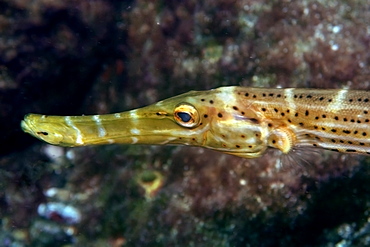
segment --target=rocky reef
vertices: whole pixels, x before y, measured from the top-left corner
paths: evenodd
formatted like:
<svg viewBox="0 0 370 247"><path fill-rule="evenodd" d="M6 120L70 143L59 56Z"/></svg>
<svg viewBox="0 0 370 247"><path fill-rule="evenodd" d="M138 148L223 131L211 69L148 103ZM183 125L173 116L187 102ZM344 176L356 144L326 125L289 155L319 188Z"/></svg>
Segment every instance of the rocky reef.
<svg viewBox="0 0 370 247"><path fill-rule="evenodd" d="M53 1L1 0L0 5L0 110L1 144L0 169L0 246L256 246L369 246L370 167L368 158L314 150L299 151L279 166L280 155L272 150L261 158L249 160L195 147L139 146L112 145L95 147L67 148L54 147L38 141L21 132L19 124L24 114L31 112L58 115L102 114L137 108L189 90L204 90L226 85L277 87L304 87L368 89L370 84L370 18L367 1L287 1L283 0L157 1L142 0L132 1Z"/></svg>

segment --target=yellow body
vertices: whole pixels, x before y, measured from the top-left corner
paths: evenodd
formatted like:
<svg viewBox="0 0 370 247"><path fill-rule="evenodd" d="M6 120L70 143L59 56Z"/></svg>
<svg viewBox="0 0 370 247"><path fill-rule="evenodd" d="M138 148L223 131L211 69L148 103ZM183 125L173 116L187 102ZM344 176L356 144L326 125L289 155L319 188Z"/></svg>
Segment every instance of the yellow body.
<svg viewBox="0 0 370 247"><path fill-rule="evenodd" d="M167 99L146 107L116 114L85 116L49 116L34 114L28 114L20 125L24 131L42 140L55 145L74 147L87 145L120 143L127 144L180 144L204 147L247 158L253 158L261 156L268 147L276 148L287 154L294 148L301 147L317 147L347 153L370 154L370 91L339 89L296 89L292 88L282 89L235 87L222 87L217 89L206 91L193 91Z"/></svg>

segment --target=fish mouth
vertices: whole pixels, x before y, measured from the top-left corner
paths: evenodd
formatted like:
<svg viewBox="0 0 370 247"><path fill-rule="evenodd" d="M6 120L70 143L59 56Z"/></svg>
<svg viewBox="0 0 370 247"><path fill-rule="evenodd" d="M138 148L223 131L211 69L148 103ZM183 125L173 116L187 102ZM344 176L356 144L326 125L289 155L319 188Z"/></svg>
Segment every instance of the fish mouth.
<svg viewBox="0 0 370 247"><path fill-rule="evenodd" d="M164 116L145 110L134 110L117 114L82 116L48 116L36 114L30 114L26 115L20 124L23 131L37 138L50 144L68 147L109 144L115 143L120 144L156 144L160 145L169 144L185 144L200 145L196 138L200 132L192 133L188 133L189 130L181 126L175 122L169 113ZM184 139L191 139L195 140L191 143Z"/></svg>

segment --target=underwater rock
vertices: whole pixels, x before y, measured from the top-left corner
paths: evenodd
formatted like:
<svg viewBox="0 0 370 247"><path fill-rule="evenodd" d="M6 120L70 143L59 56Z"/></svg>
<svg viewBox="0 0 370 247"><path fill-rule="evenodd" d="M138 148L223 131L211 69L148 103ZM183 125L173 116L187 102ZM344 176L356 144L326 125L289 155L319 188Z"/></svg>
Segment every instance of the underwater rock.
<svg viewBox="0 0 370 247"><path fill-rule="evenodd" d="M209 89L224 85L340 88L346 86L353 88L368 89L370 80L369 62L370 58L367 1L265 1L253 0L191 1L140 1L82 1L78 4L62 1L35 1L31 12L27 1L4 1L2 10L6 17L0 21L5 31L1 46L0 85L1 89L0 102L4 146L1 151L9 154L0 158L1 178L0 206L1 214L7 216L0 224L6 235L2 240L9 242L20 228L30 233L38 220L37 207L49 200L44 192L49 188L59 188L76 200L83 215L72 240L83 246L91 246L95 243L123 243L127 246L147 245L272 246L305 246L366 243L370 232L367 225L369 196L369 163L367 158L326 152L305 156L306 165L276 166L278 155L272 152L260 159L246 160L202 149L186 147L112 146L71 149L61 153L67 157L54 160L43 144L30 145L20 133L19 122L25 113L36 112L73 115L114 112L138 107L190 90ZM163 177L161 188L148 201L145 196L145 189L137 183L136 176L146 170L159 172ZM37 242L37 234L29 234L28 244ZM53 222L60 230L63 223ZM71 240L61 231L61 238ZM16 152L27 145L28 149Z"/></svg>
<svg viewBox="0 0 370 247"><path fill-rule="evenodd" d="M39 215L53 221L55 221L59 223L72 224L76 224L80 222L81 220L81 214L78 209L70 205L67 205L63 203L55 202L50 202L46 203L43 203L38 206L37 211Z"/></svg>

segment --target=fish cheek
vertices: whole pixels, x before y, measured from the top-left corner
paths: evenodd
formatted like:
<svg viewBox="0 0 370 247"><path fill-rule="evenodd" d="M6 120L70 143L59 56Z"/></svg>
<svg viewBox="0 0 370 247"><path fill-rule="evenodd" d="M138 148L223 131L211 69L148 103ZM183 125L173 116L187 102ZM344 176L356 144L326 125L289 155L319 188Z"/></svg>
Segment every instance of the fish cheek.
<svg viewBox="0 0 370 247"><path fill-rule="evenodd" d="M247 124L249 125L241 125L237 128L231 128L227 129L221 133L220 138L222 140L223 148L231 150L235 150L237 152L242 152L251 153L258 152L261 150L266 148L266 145L263 139L263 134L261 130L258 126Z"/></svg>

